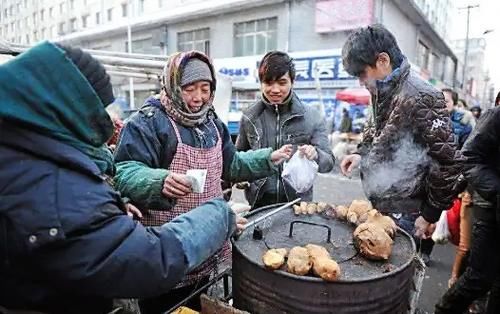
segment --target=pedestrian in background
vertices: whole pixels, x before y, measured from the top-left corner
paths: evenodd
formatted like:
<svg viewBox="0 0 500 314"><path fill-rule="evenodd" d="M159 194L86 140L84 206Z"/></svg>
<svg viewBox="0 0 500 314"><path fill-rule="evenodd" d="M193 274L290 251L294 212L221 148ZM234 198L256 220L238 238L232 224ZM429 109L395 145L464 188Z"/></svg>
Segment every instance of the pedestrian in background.
<svg viewBox="0 0 500 314"><path fill-rule="evenodd" d="M472 229L472 238L469 262L465 271L444 295L436 306L435 314L446 314L463 313L473 301L482 296L491 289L487 306L487 314L493 314L500 313L500 252L499 248L500 238L500 107L497 107L485 113L479 124L463 148L465 159L466 178L473 191L473 212L476 219Z"/></svg>

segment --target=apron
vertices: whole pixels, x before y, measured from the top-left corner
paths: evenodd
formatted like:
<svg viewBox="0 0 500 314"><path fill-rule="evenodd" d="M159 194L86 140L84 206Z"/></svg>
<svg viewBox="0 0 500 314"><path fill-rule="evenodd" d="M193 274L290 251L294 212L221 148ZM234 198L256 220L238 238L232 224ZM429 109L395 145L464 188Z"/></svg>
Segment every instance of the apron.
<svg viewBox="0 0 500 314"><path fill-rule="evenodd" d="M179 199L173 209L167 210L149 210L141 221L146 226L160 226L214 198L222 197L222 192L221 181L223 165L222 148L222 140L217 127L212 119L212 123L217 133L217 142L215 146L210 148L202 148L192 147L183 143L179 131L175 122L169 117L170 122L174 129L178 144L173 158L168 170L180 174L185 174L188 169L207 169L207 175L204 188L203 193L191 193L183 198ZM231 250L228 242L226 242L221 250L220 250L183 278L183 280L174 288L179 288L184 286L196 284L200 279L210 276L211 273L216 271L218 264L225 262L231 258Z"/></svg>

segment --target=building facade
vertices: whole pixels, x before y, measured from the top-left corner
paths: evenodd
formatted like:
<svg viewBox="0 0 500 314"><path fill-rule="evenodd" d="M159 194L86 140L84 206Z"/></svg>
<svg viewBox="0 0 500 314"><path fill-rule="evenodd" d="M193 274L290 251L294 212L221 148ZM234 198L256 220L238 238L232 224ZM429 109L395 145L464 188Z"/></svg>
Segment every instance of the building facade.
<svg viewBox="0 0 500 314"><path fill-rule="evenodd" d="M448 44L444 13L450 8L451 0L438 6L431 4L444 1L392 0L211 0L144 0L43 0L37 1L2 0L0 8L0 34L8 40L24 44L30 44L43 39L50 39L92 49L128 52L127 29L130 25L132 36L132 53L167 54L177 51L195 49L203 51L213 58L218 71L233 78L234 86L232 109L237 111L256 100L259 96L256 72L258 60L268 51L277 49L289 52L296 59L297 75L297 93L310 104L321 103L327 115L333 115L337 106L335 95L337 90L358 85L356 81L343 71L340 51L350 31L355 28L373 23L382 23L393 32L416 72L439 88L455 85L456 58ZM136 104L141 104L150 89L157 88L157 83L139 82L134 85ZM125 99L127 94L127 80L118 78Z"/></svg>

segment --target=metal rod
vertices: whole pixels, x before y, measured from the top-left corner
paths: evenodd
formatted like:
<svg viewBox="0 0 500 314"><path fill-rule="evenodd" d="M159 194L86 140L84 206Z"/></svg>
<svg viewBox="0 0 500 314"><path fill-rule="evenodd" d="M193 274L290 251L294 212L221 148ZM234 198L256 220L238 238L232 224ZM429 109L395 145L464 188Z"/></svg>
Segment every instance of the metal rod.
<svg viewBox="0 0 500 314"><path fill-rule="evenodd" d="M466 9L467 11L466 35L465 45L464 58L464 62L462 72L462 88L465 92L466 95L467 93L467 88L466 86L467 82L466 78L467 74L468 59L469 45L469 40L470 18L470 11L471 9L479 7L479 5L469 5L469 6L462 8L458 10Z"/></svg>
<svg viewBox="0 0 500 314"><path fill-rule="evenodd" d="M298 198L294 200L281 206L278 208L262 216L248 223L244 226L244 229L246 229L252 226L269 217L283 210L300 201L301 199L302 198Z"/></svg>
<svg viewBox="0 0 500 314"><path fill-rule="evenodd" d="M207 283L201 287L196 290L187 297L180 302L175 305L164 313L170 313L186 303L192 298L196 296L212 285L214 284L222 278L224 278L230 275L231 273L231 269L226 269L225 271L219 274L212 279Z"/></svg>

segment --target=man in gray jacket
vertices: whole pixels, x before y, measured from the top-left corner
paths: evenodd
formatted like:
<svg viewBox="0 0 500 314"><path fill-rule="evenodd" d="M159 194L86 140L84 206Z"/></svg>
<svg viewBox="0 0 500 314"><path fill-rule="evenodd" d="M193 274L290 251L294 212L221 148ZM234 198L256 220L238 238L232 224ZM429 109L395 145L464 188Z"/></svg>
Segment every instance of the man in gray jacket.
<svg viewBox="0 0 500 314"><path fill-rule="evenodd" d="M261 83L262 99L245 111L240 122L240 129L236 144L237 150L244 151L268 147L278 148L285 144L293 144L306 158L318 162L320 174L333 170L334 158L328 140L325 122L320 113L312 107L304 106L292 90L295 77L295 70L293 61L285 52L273 51L266 54L260 62L259 71L259 78ZM245 195L250 205L254 208L276 203L289 201L299 197L306 201L311 201L313 197L313 192L312 188L305 192L299 194L285 181L281 177L282 168L276 175L252 182L245 190Z"/></svg>

